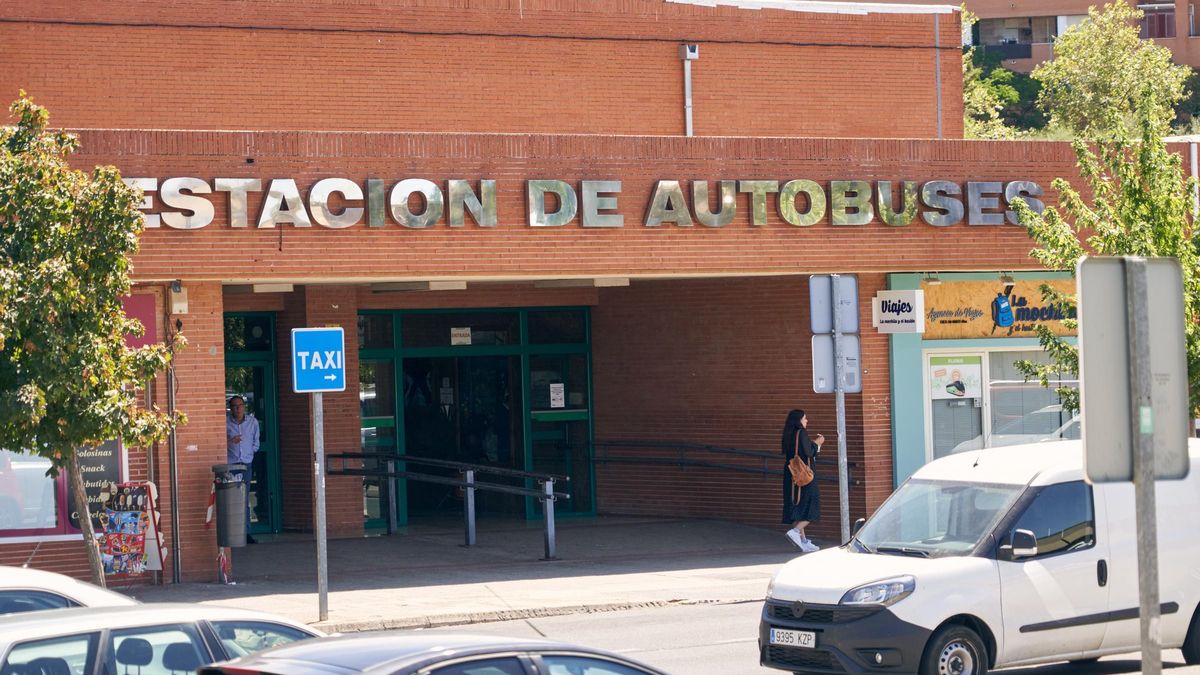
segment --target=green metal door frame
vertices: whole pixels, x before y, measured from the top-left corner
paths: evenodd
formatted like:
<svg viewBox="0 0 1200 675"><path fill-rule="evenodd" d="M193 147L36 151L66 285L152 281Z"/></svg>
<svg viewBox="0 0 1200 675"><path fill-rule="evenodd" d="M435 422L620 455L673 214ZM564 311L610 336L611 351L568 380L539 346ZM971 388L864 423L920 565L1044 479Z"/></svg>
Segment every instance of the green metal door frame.
<svg viewBox="0 0 1200 675"><path fill-rule="evenodd" d="M247 352L236 352L225 349L225 368L234 367L264 367L265 406L269 406L268 435L269 442L265 449L260 443L260 451L267 452L266 463L268 470L268 493L270 497L270 523L265 527L259 524L254 527L252 533L278 533L282 531L282 504L277 387L276 372L278 351L277 347L276 318L274 312L225 312L222 318L235 317L265 317L270 321L271 351Z"/></svg>
<svg viewBox="0 0 1200 675"><path fill-rule="evenodd" d="M585 306L552 306L515 308L447 308L391 310L360 310L359 315L382 315L392 317L392 343L391 348L360 349L359 360L379 361L390 360L393 366L396 436L397 451L401 454L407 452L403 400L403 359L408 358L433 358L483 356L519 356L521 369L523 465L526 471L532 470L533 454L532 424L546 416L554 417L544 421L588 420L588 470L594 478L590 482L590 511L565 513L556 511L556 516L595 516L594 452L591 446L594 438L593 415L591 317L590 308ZM465 345L407 348L402 343L402 323L405 316L435 314L514 313L518 313L520 338L517 343L504 345ZM586 360L588 408L583 410L531 413L530 357L554 354L583 354ZM553 311L578 311L584 314L584 341L577 343L529 344L528 316L530 312L548 312ZM398 482L397 517L399 525L405 525L408 519L405 481ZM527 520L540 518L533 497L525 498L525 514ZM536 488L530 479L525 486Z"/></svg>

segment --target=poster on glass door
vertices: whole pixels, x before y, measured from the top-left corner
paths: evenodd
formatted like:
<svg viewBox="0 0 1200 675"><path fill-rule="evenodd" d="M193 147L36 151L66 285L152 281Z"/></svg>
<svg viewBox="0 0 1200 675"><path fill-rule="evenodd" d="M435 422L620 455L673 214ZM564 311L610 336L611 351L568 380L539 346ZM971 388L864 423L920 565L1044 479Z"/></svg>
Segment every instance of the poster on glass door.
<svg viewBox="0 0 1200 675"><path fill-rule="evenodd" d="M982 397L982 356L932 356L930 360L929 372L931 393L934 400L955 399L977 399Z"/></svg>

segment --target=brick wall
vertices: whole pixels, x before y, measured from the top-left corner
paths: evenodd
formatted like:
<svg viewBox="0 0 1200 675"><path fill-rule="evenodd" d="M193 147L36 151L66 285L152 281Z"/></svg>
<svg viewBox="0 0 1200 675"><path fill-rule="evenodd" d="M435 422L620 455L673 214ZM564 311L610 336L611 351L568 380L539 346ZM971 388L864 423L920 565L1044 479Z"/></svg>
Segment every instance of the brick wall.
<svg viewBox="0 0 1200 675"><path fill-rule="evenodd" d="M344 392L323 393L324 452L328 455L360 451L360 409L357 382L358 365L356 296L354 287L332 285L308 286L305 291L306 327L330 327L341 326L345 332L345 370L348 382ZM326 481L327 532L332 536L348 536L361 535L363 530L363 481L361 477L349 476L327 476ZM311 414L300 418L292 418L293 424L312 419ZM304 394L302 398L311 400L311 395ZM311 472L311 460L307 466ZM310 495L308 502L314 504Z"/></svg>
<svg viewBox="0 0 1200 675"><path fill-rule="evenodd" d="M700 58L692 63L696 135L936 137L937 64L941 67L944 138L962 137L958 13L939 14L940 35L934 36L934 14L837 14L707 7L647 0L538 0L327 2L198 0L158 2L151 13L138 3L114 0L81 4L67 0L22 0L0 4L0 93L11 99L23 87L51 109L55 123L73 127L208 129L513 132L683 135L684 86L679 44L700 44Z"/></svg>
<svg viewBox="0 0 1200 675"><path fill-rule="evenodd" d="M802 408L808 413L811 431L826 435L825 458L836 457L836 419L833 395L813 395L806 277L795 276L770 278L649 282L622 289L605 289L593 314L593 365L596 406L595 429L596 441L677 441L765 451L777 454L766 465L774 471L783 468L780 432L789 409ZM600 512L720 517L771 527L781 522L782 478L706 468L598 463L597 490ZM862 464L862 434L860 396L847 396L849 460ZM820 484L824 519L814 532L826 535L837 531L837 483ZM761 468L761 460L688 451L696 459ZM632 454L665 457L665 450L641 449ZM834 475L835 468L824 466L820 475ZM886 369L874 376L886 380Z"/></svg>
<svg viewBox="0 0 1200 675"><path fill-rule="evenodd" d="M278 364L278 406L283 528L287 530L313 531L313 462L309 396L292 393L292 360L283 355L290 353L291 329L307 327L307 287L299 287L293 293L284 295L284 309L276 315L276 341L281 357Z"/></svg>

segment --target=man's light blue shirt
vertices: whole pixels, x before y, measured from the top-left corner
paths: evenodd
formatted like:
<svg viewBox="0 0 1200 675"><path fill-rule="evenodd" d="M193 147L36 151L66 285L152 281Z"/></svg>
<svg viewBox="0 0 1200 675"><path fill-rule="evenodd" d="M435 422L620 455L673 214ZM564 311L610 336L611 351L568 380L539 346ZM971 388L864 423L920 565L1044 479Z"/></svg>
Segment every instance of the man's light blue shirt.
<svg viewBox="0 0 1200 675"><path fill-rule="evenodd" d="M235 421L231 412L227 417L227 463L238 463L250 465L253 461L255 452L259 450L260 442L259 425L255 417L248 412L240 423ZM241 436L241 442L235 442L231 439L236 436Z"/></svg>

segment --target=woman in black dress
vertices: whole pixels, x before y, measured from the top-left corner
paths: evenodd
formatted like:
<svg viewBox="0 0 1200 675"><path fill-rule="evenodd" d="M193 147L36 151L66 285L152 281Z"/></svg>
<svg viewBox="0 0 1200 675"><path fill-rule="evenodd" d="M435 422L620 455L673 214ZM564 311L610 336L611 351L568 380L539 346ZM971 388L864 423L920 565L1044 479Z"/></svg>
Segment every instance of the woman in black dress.
<svg viewBox="0 0 1200 675"><path fill-rule="evenodd" d="M807 429L808 420L803 410L792 410L788 415L781 439L782 452L784 458L783 497L783 523L793 525L786 533L792 542L804 552L813 552L820 549L806 537L805 528L810 522L820 520L819 492L816 479L799 490L798 496L790 473L787 469L787 463L793 457L799 455L801 459L811 466L824 441L823 435L817 434L815 440L810 439Z"/></svg>

